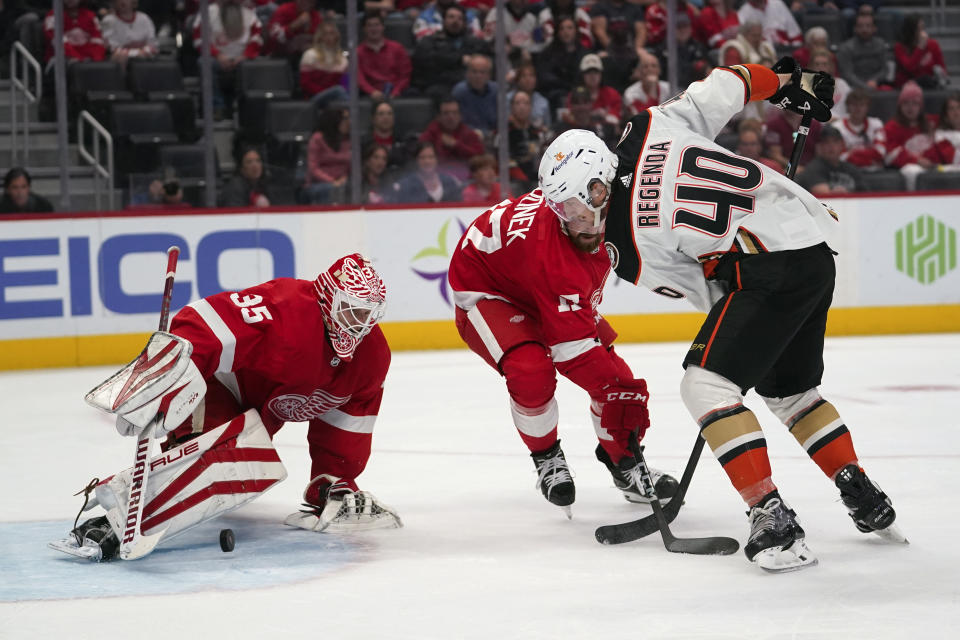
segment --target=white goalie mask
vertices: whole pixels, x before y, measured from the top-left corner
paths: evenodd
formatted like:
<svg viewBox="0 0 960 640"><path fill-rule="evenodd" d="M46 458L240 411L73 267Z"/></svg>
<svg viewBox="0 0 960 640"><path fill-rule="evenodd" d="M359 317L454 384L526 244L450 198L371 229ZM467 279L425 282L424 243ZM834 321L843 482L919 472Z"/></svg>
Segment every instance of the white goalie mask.
<svg viewBox="0 0 960 640"><path fill-rule="evenodd" d="M605 226L605 208L610 196L611 188L618 164L618 158L597 135L587 130L571 129L558 136L545 151L539 167L539 184L547 203L563 222L566 231L589 234L601 233Z"/></svg>
<svg viewBox="0 0 960 640"><path fill-rule="evenodd" d="M328 270L320 274L314 283L317 296L330 335L331 343L339 358L349 361L360 342L383 317L386 305L386 288L378 273L374 270L369 261L360 254L354 253L337 260Z"/></svg>

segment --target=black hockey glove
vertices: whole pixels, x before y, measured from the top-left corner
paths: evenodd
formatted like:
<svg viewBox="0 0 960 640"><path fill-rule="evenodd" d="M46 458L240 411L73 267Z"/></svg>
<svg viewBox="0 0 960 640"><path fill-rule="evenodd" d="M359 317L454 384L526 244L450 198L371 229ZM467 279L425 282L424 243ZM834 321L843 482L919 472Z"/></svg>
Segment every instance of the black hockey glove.
<svg viewBox="0 0 960 640"><path fill-rule="evenodd" d="M768 101L779 108L804 115L809 115L818 121L825 122L830 121L835 87L834 78L827 73L802 70L792 57L783 57L771 68L776 74L791 74L791 81L779 89Z"/></svg>

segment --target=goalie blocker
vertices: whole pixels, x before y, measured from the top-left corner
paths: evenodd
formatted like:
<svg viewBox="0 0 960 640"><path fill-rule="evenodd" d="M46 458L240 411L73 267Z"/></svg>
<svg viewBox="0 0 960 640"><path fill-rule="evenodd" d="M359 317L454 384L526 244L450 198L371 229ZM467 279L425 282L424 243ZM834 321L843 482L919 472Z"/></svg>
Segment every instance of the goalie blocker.
<svg viewBox="0 0 960 640"><path fill-rule="evenodd" d="M287 473L256 410L250 409L233 420L148 460L152 480L147 484L141 532L146 535L160 535L160 542L165 542L181 533L250 502L285 478ZM111 559L128 528L124 509L127 504L134 468L129 468L98 483L94 489L95 496L85 504L82 511L88 511L99 505L105 510L110 532L104 528L103 517L90 519L75 529L68 538L49 544L51 548L73 555L97 561Z"/></svg>
<svg viewBox="0 0 960 640"><path fill-rule="evenodd" d="M86 394L85 401L92 406L117 416L116 431L125 436L139 434L156 418L160 417L155 435L163 435L179 426L200 407L207 390L207 385L191 358L193 346L189 340L165 331L157 331L151 337L140 355L125 367Z"/></svg>

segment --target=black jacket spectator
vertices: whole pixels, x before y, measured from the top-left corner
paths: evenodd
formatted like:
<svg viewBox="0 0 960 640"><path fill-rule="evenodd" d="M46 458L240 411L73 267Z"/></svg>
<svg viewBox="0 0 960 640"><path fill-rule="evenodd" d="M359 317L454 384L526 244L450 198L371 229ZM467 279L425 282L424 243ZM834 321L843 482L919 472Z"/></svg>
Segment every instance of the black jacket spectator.
<svg viewBox="0 0 960 640"><path fill-rule="evenodd" d="M453 86L465 78L465 56L480 53L487 55L492 55L489 45L481 39L468 35L465 29L463 9L458 5L453 5L446 8L444 14L444 27L442 31L424 38L417 43L413 56L412 85L425 94L437 98L450 92Z"/></svg>
<svg viewBox="0 0 960 640"><path fill-rule="evenodd" d="M802 172L798 175L797 182L813 194L818 196L834 194L851 193L863 190L860 170L855 166L839 159L845 147L842 135L836 128L828 125L823 128L816 146L816 157L807 164Z"/></svg>
<svg viewBox="0 0 960 640"><path fill-rule="evenodd" d="M29 213L46 213L55 211L53 206L46 198L30 192L31 178L25 169L17 167L9 170L4 177L4 192L0 204L0 213L8 214Z"/></svg>
<svg viewBox="0 0 960 640"><path fill-rule="evenodd" d="M262 157L256 149L246 149L240 157L237 174L224 184L218 200L218 205L224 207L251 207L264 208L276 203L276 198L267 182L263 166Z"/></svg>
<svg viewBox="0 0 960 640"><path fill-rule="evenodd" d="M577 37L576 27L572 18L564 16L556 20L556 35L550 44L536 57L537 88L550 102L554 109L562 106L564 99L579 81L581 59L588 53Z"/></svg>

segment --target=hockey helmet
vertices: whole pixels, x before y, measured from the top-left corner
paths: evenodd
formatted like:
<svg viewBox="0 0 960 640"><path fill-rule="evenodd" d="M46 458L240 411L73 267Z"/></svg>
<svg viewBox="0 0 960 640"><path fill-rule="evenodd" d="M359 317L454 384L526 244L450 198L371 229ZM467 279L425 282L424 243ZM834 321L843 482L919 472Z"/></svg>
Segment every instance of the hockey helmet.
<svg viewBox="0 0 960 640"><path fill-rule="evenodd" d="M359 343L383 317L386 305L386 288L381 278L368 260L357 252L340 258L329 269L318 276L314 284L318 301L326 323L334 350L341 359L350 360Z"/></svg>
<svg viewBox="0 0 960 640"><path fill-rule="evenodd" d="M571 129L558 136L545 151L539 167L539 184L547 203L570 231L584 233L600 233L605 225L604 209L609 199L612 182L615 176L618 163L617 157L595 133L581 129Z"/></svg>

